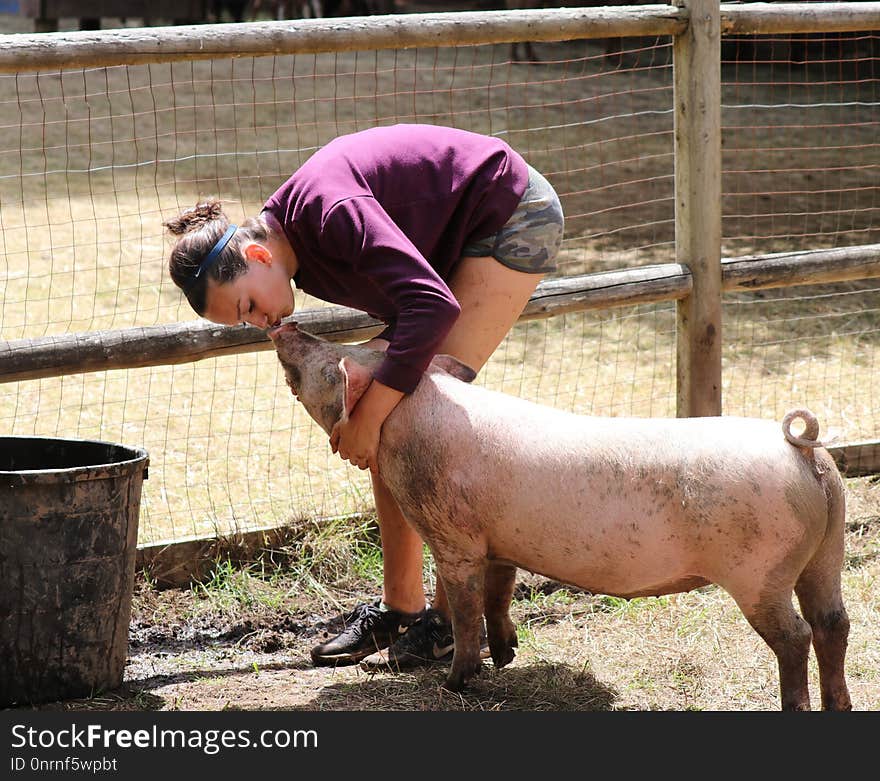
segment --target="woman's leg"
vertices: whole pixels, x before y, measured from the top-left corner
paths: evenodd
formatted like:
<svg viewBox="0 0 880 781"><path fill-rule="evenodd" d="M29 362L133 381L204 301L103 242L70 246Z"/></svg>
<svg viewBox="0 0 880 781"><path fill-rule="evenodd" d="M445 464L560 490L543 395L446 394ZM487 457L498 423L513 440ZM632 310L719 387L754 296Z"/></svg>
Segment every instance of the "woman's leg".
<svg viewBox="0 0 880 781"><path fill-rule="evenodd" d="M372 486L380 532L383 561L383 603L396 610L409 613L421 611L425 606L425 597L423 583L423 540L405 519L392 495L380 477L371 472Z"/></svg>
<svg viewBox="0 0 880 781"><path fill-rule="evenodd" d="M449 282L449 287L461 306L461 314L437 352L452 355L479 372L518 319L543 275L514 270L490 257L465 257L458 263ZM380 479L373 478L373 488L382 541L384 574L384 601L389 606L404 612L413 612L425 605L422 578L422 540L404 518L392 496ZM448 602L439 577L432 606L448 620Z"/></svg>

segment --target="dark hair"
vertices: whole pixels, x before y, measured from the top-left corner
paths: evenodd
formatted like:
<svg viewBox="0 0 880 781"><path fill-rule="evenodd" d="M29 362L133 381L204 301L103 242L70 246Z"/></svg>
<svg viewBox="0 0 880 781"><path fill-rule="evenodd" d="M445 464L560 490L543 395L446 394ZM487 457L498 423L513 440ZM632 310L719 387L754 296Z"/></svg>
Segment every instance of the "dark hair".
<svg viewBox="0 0 880 781"><path fill-rule="evenodd" d="M204 201L163 223L172 235L179 236L170 253L169 272L173 281L184 293L193 310L200 316L205 312L207 280L211 278L219 284L231 281L247 271L248 265L239 249L246 240L265 241L269 235L268 225L260 218L248 218L238 229L221 252L217 260L196 278L196 274L203 260L230 226L231 222L224 213L219 199L214 198Z"/></svg>

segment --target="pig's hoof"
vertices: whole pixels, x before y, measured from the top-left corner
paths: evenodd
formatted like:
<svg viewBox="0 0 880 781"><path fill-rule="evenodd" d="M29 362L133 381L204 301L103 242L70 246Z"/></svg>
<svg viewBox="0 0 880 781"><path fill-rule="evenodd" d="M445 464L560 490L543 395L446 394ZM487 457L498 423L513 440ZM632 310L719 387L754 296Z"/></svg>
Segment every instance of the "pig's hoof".
<svg viewBox="0 0 880 781"><path fill-rule="evenodd" d="M503 667L511 662L515 657L515 653L513 649L518 646L518 640L515 628L512 623L508 622L509 625L497 631L489 631L488 635L490 652L494 663L497 668Z"/></svg>
<svg viewBox="0 0 880 781"><path fill-rule="evenodd" d="M449 674L444 684L444 688L454 692L460 692L465 688L469 680L480 673L482 669L481 661L478 660L476 664L472 666L468 666L460 670L452 669Z"/></svg>
<svg viewBox="0 0 880 781"><path fill-rule="evenodd" d="M515 652L511 646L507 645L504 645L498 648L490 648L492 659L496 668L504 667L513 661L515 657Z"/></svg>
<svg viewBox="0 0 880 781"><path fill-rule="evenodd" d="M449 675L444 684L444 688L453 692L461 692L465 687L465 683L461 676L455 676Z"/></svg>

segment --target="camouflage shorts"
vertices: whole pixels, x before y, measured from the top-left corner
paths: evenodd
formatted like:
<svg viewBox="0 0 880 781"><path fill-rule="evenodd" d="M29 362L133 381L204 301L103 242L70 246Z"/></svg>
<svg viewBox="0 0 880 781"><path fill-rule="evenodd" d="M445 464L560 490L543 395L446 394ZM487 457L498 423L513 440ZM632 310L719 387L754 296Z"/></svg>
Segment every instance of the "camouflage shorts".
<svg viewBox="0 0 880 781"><path fill-rule="evenodd" d="M563 234L564 219L558 196L548 181L536 170L529 165L529 182L519 204L507 222L497 233L466 245L463 251L464 256L476 257L491 256L512 269L530 273L548 273L555 270L554 260L560 248Z"/></svg>

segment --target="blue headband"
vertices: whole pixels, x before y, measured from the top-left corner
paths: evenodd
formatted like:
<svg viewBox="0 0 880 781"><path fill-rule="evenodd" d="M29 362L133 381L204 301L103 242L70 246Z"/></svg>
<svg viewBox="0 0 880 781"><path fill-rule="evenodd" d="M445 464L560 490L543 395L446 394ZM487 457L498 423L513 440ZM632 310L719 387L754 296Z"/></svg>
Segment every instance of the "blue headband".
<svg viewBox="0 0 880 781"><path fill-rule="evenodd" d="M207 270L218 258L236 231L238 226L231 223L225 232L208 253L190 280L189 287L192 287L203 272Z"/></svg>

